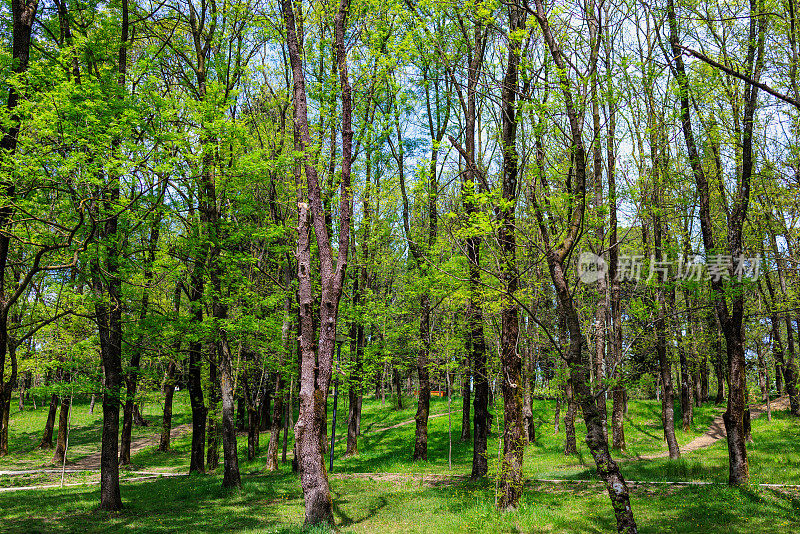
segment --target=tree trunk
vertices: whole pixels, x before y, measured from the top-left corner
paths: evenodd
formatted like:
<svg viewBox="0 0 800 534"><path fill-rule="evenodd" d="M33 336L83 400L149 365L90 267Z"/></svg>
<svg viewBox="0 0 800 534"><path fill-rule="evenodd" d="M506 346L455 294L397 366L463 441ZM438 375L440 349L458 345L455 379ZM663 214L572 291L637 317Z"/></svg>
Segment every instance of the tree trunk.
<svg viewBox="0 0 800 534"><path fill-rule="evenodd" d="M53 448L53 444L52 440L56 414L58 406L58 395L52 392L48 412L48 416L46 422L42 439L39 445L39 448L46 449Z"/></svg>
<svg viewBox="0 0 800 534"><path fill-rule="evenodd" d="M403 409L402 398L401 379L399 371L397 367L394 365L392 371L393 375L394 387L396 395L397 406L398 411Z"/></svg>
<svg viewBox="0 0 800 534"><path fill-rule="evenodd" d="M358 439L361 407L363 375L364 326L361 319L352 324L350 330L351 341L350 350L355 359L354 365L349 378L348 397L347 442L345 457L353 456L358 454ZM354 283L353 307L356 308L361 305L361 289L366 283L366 274L364 270L364 277L359 276Z"/></svg>
<svg viewBox="0 0 800 534"><path fill-rule="evenodd" d="M460 441L465 443L470 441L471 435L471 388L471 370L467 355L464 364L464 368L462 378L462 385L461 389L462 397L462 416Z"/></svg>
<svg viewBox="0 0 800 534"><path fill-rule="evenodd" d="M60 404L59 419L59 426L57 436L57 440L52 463L61 465L64 461L64 456L66 452L69 414L71 403L71 398L66 395L62 395ZM66 380L70 380L68 374Z"/></svg>
<svg viewBox="0 0 800 534"><path fill-rule="evenodd" d="M609 257L608 278L610 282L610 301L612 326L610 340L613 370L612 375L613 382L612 391L612 449L623 451L626 447L624 429L625 388L623 384L623 375L622 371L623 359L621 296L621 287L618 275L619 248L618 239L618 219L617 215L618 203L616 188L616 176L615 172L616 150L614 135L615 131L615 109L612 101L609 105L609 116L607 154L607 162L609 210ZM610 48L608 42L606 52L608 62L610 63ZM607 91L613 90L610 83Z"/></svg>
<svg viewBox="0 0 800 534"><path fill-rule="evenodd" d="M525 346L523 365L523 382L524 386L523 397L523 432L526 445L535 441L535 426L533 416L533 383L535 379L533 372L532 352L533 352L529 333L531 320L525 322L525 336L528 341Z"/></svg>
<svg viewBox="0 0 800 534"><path fill-rule="evenodd" d="M285 464L287 461L288 435L289 426L294 426L293 401L294 380L294 376L292 376L290 382L288 393L284 394L289 397L285 404L283 428L283 442L282 447L281 462Z"/></svg>
<svg viewBox="0 0 800 534"><path fill-rule="evenodd" d="M609 296L607 279L604 272L598 280L596 298L596 305L594 325L594 378L593 391L598 399L606 441L608 436L607 423L605 369L607 305ZM601 210L603 206L602 151L600 113L597 76L592 81L591 91L592 109L592 121L595 140L593 144L593 164L594 200L598 219L596 229L597 248L596 252L602 259L605 255L605 218ZM593 46L598 46L600 37L598 25L593 23L589 25Z"/></svg>
<svg viewBox="0 0 800 534"><path fill-rule="evenodd" d="M516 97L519 90L518 70L521 53L521 37L517 34L525 28L526 13L519 5L510 5L508 9L510 42L506 69L501 92L501 139L503 151L502 184L503 205L500 211L500 226L498 232L498 239L500 247L500 269L505 291L500 304L501 329L500 340L501 384L504 406L503 454L499 473L497 507L501 511L516 509L523 490L523 460L524 450L522 362L517 347L519 336L519 306L515 299L519 284L516 259L516 223L515 214L518 174Z"/></svg>
<svg viewBox="0 0 800 534"><path fill-rule="evenodd" d="M759 341L756 348L758 361L758 367L759 387L761 391L761 396L762 402L767 402L769 395L769 375L768 377L763 351L762 345Z"/></svg>
<svg viewBox="0 0 800 534"><path fill-rule="evenodd" d="M569 288L564 267L564 262L573 249L583 226L586 190L586 155L578 112L573 102L570 79L567 74L567 65L561 48L552 34L542 0L535 0L535 16L542 30L543 37L559 71L559 79L570 128L572 154L575 167L575 178L572 191L567 191L576 197L573 211L569 215L569 226L563 241L557 246L553 246L550 241L551 237L538 202L533 206L543 243L548 266L560 308L567 323L570 343L565 359L570 370L570 380L575 395L581 406L587 430L586 442L595 460L599 477L604 480L616 518L618 532L637 533L637 527L632 511L626 482L609 453L598 405L588 386L588 362L582 349L583 338L575 301Z"/></svg>
<svg viewBox="0 0 800 534"><path fill-rule="evenodd" d="M348 0L342 0L334 20L334 39L341 89L342 111L342 163L339 214L339 234L337 255L335 263L323 206L318 176L308 151L311 145L304 77L293 4L290 0L283 0L281 4L286 32L286 42L292 70L295 124L298 132L295 149L304 155L308 195L319 256L321 296L319 310L320 328L316 355L314 350L313 303L311 276L309 205L298 201L298 242L297 246L300 314L299 336L301 357L300 390L300 415L295 426L296 448L302 488L305 499L305 522L307 526L322 524L334 525L332 500L323 457L325 428L326 402L332 374L338 312L348 258L352 209L351 182L352 147L352 99L345 49L345 27L350 5Z"/></svg>
<svg viewBox="0 0 800 534"><path fill-rule="evenodd" d="M136 391L136 379L127 373L125 378L126 388L126 397L123 409L123 421L120 445L120 450L119 465L124 466L130 464L130 450L132 433L134 398Z"/></svg>
<svg viewBox="0 0 800 534"><path fill-rule="evenodd" d="M576 434L575 425L575 421L577 410L577 404L574 397L573 388L570 377L568 377L564 386L565 400L567 408L564 418L565 438L564 454L567 455L577 454Z"/></svg>
<svg viewBox="0 0 800 534"><path fill-rule="evenodd" d="M683 344L683 338L680 330L681 326L677 324L676 332L680 363L681 383L681 397L682 427L684 432L688 432L691 428L693 417L693 401L692 397L693 391L693 387L685 348Z"/></svg>
<svg viewBox="0 0 800 534"><path fill-rule="evenodd" d="M787 353L786 351L787 360L784 366L784 381L786 390L789 396L790 404L790 412L796 416L800 416L800 395L798 395L797 376L797 367L795 359L794 340L791 314L786 314L784 317L787 335ZM787 295L787 286L784 275L784 271L785 267L783 259L779 252L775 235L770 229L769 233L772 249L776 259L779 282L782 295ZM768 275L767 276L767 283L770 290L770 294L772 298L773 310L777 308L775 298Z"/></svg>
<svg viewBox="0 0 800 534"><path fill-rule="evenodd" d="M663 297L659 292L658 314L655 325L657 341L656 349L658 356L662 389L662 418L664 430L664 436L668 446L670 460L674 460L680 458L680 452L675 434L674 421L674 393L672 380L671 365L667 356L665 333L665 317Z"/></svg>
<svg viewBox="0 0 800 534"><path fill-rule="evenodd" d="M5 229L0 234L0 458L8 453L8 425L11 393L16 379L16 359L12 359L12 373L9 380L5 381L6 356L9 349L8 324L9 313L15 297L6 293L6 272L11 241L11 234L5 230L10 223L14 213L16 191L14 182L4 177L0 183L0 190L3 197L3 205L0 209L0 228ZM37 17L38 0L19 0L11 3L12 31L12 45L10 66L13 77L23 83L23 77L28 69L32 27ZM4 122L0 139L0 162L4 169L12 170L21 124L21 118L16 109L21 96L16 83L9 83L5 103L8 120Z"/></svg>
<svg viewBox="0 0 800 534"><path fill-rule="evenodd" d="M278 469L278 450L281 426L285 426L285 422L281 420L285 411L283 403L283 399L285 394L285 379L280 371L277 376L274 399L273 412L271 423L270 436L267 453L266 468L269 471L274 471Z"/></svg>
<svg viewBox="0 0 800 534"><path fill-rule="evenodd" d="M656 316L654 323L656 346L662 392L661 398L662 406L662 418L664 437L667 442L670 460L674 460L680 458L680 452L675 434L674 393L671 364L669 360L667 348L667 330L666 313L667 301L665 293L665 275L658 267L664 262L664 253L661 190L667 186L668 170L669 163L664 153L668 146L663 123L656 114L652 91L648 91L647 98L649 141L652 161L651 184L651 213L653 236L654 264L651 269L656 275L656 283L654 303ZM646 248L645 255L650 255L643 232L643 240Z"/></svg>
<svg viewBox="0 0 800 534"><path fill-rule="evenodd" d="M193 340L188 347L189 362L188 367L188 385L192 416L192 440L190 456L190 473L197 472L201 473L205 472L205 453L207 410L204 401L202 385L202 342ZM200 301L190 299L190 307L195 309L192 323L199 326L202 321L202 309ZM196 294L197 285L192 288L192 293ZM202 291L202 281L199 287Z"/></svg>
<svg viewBox="0 0 800 534"><path fill-rule="evenodd" d="M239 470L237 440L234 417L234 397L233 384L234 380L231 355L226 330L220 327L218 332L219 338L221 366L221 378L220 383L222 403L222 438L224 467L223 488L241 488L241 480ZM225 313L217 316L227 320L227 306L223 306L226 308Z"/></svg>
<svg viewBox="0 0 800 534"><path fill-rule="evenodd" d="M164 404L160 439L158 451L163 452L169 451L170 445L173 405L173 400L175 388L175 381L174 376L177 368L173 359L168 365L165 375L164 383L165 385Z"/></svg>
<svg viewBox="0 0 800 534"><path fill-rule="evenodd" d="M428 294L424 293L421 297L420 335L422 339L422 345L418 351L417 362L418 384L418 404L415 416L415 434L413 460L427 460L427 452L428 434L427 427L429 414L430 396L431 391L429 378L428 361L430 341L430 303Z"/></svg>
<svg viewBox="0 0 800 534"><path fill-rule="evenodd" d="M733 291L727 291L720 277L712 277L710 281L717 316L726 341L729 389L727 409L723 416L727 434L729 458L729 485L747 484L749 475L744 424L746 376L743 326L744 306L744 289L732 279ZM717 253L710 203L709 183L702 167L691 124L689 85L678 39L677 19L673 0L667 0L667 11L670 33L669 39L674 57L674 70L678 84L681 108L681 121L688 154L697 187L700 209L700 219L704 245L706 253ZM727 253L733 258L739 259L742 255L742 231L748 208L753 167L752 137L758 88L752 84L744 87L744 105L742 137L736 141L741 143L741 163L736 190L736 199L728 221L727 243L728 247ZM763 16L755 16L756 4L753 0L750 5L749 34L746 72L752 75L753 80L758 81L763 64L766 27L767 22Z"/></svg>
<svg viewBox="0 0 800 534"><path fill-rule="evenodd" d="M710 339L709 346L710 347L711 359L717 384L715 400L715 404L721 404L724 400L724 389L725 378L723 368L723 361L720 324L715 311L712 310L708 316L708 335Z"/></svg>
<svg viewBox="0 0 800 534"><path fill-rule="evenodd" d="M171 431L174 393L176 384L175 377L176 369L181 347L182 335L178 334L173 344L173 352L166 370L164 380L164 404L162 420L162 426L158 451L163 452L167 452L170 448ZM180 305L181 295L183 286L182 282L178 282L175 286L173 294L173 304L175 315L175 320L179 319Z"/></svg>
<svg viewBox="0 0 800 534"><path fill-rule="evenodd" d="M469 276L466 318L468 333L467 343L469 352L466 358L471 366L471 373L474 386L473 455L471 477L477 480L488 473L487 442L489 431L488 393L489 389L486 365L486 349L483 328L483 316L481 304L481 276L480 259L481 237L474 235L466 239L466 248ZM477 106L476 101L478 83L483 64L484 51L486 46L486 30L484 26L476 22L474 29L474 44L468 64L467 83L467 94L465 114L465 157L466 169L461 184L462 199L467 215L472 216L477 210L474 196L480 180L475 143L476 137ZM468 399L464 398L466 415L468 413ZM465 390L470 386L467 382ZM465 421L467 416L462 414Z"/></svg>
<svg viewBox="0 0 800 534"><path fill-rule="evenodd" d="M207 429L207 441L206 462L208 470L215 470L219 464L219 450L222 430L219 418L221 390L219 386L218 360L219 356L215 346L209 346L209 381L210 385L209 396L209 403Z"/></svg>
<svg viewBox="0 0 800 534"><path fill-rule="evenodd" d="M126 393L123 415L123 425L119 463L124 466L130 464L130 453L132 426L134 418L134 411L138 411L136 404L137 385L145 335L142 331L134 345L134 352L131 357L130 364L125 375ZM140 328L147 317L149 308L149 289L153 276L153 270L160 231L161 219L161 209L156 209L151 222L149 248L144 267L144 286L139 317ZM164 180L164 190L168 181Z"/></svg>

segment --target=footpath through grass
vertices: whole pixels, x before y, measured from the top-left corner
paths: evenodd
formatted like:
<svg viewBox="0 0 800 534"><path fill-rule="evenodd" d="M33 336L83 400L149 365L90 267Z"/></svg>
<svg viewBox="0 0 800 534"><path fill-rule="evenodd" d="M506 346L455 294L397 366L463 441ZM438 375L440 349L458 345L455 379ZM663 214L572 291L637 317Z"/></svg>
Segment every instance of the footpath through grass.
<svg viewBox="0 0 800 534"><path fill-rule="evenodd" d="M530 482L517 512L498 514L494 509L494 476L497 468L498 426L503 413L496 413L489 445L490 478L477 482L468 481L472 455L471 443L460 443L461 399L454 399L452 419L452 469L448 469L448 416L429 421L429 462L412 462L414 423L379 432L374 430L414 419L413 399L406 399L407 409L397 410L374 399L365 399L359 456L343 459L345 441L337 441L335 465L331 478L338 532L606 532L614 529L613 513L603 487L599 482L557 484ZM238 439L244 488L231 492L221 489L221 468L216 473L121 484L125 509L116 515L96 511L100 493L96 486L0 493L0 532L300 532L303 519L303 500L299 482L287 463L278 473L263 473L268 433L261 433L261 455L246 462L246 438ZM723 484L695 486L641 485L632 487L632 503L641 532L753 532L782 533L800 530L800 491L757 487L727 488L727 450L725 439L708 448L688 453L677 463L666 459L636 461L634 456L664 451L658 401L632 401L626 424L627 452L621 466L626 479L640 481L709 481ZM748 448L753 483L800 484L800 422L784 412L775 412L771 423L764 416L753 421L754 442ZM553 435L554 402L536 400L537 442L526 448L524 469L527 478L594 479L594 465L583 440L585 431L581 420L577 421L579 455L563 455L564 432ZM0 460L0 470L39 465L53 453L30 450L45 421L39 411L11 415L12 456ZM190 433L174 439L171 453L159 453L150 447L132 456L136 469L187 471ZM77 405L73 417L75 449L84 455L99 450L99 416L87 418L88 406ZM677 432L681 446L703 433L722 407L707 405L695 411L695 424L690 432ZM154 424L135 433L140 436L157 435L159 408L155 403L145 413ZM183 394L176 396L176 425L188 421L188 401ZM340 407L336 435L346 434L346 406ZM447 413L447 399L433 399L431 414ZM355 473L377 473L371 476L359 476Z"/></svg>

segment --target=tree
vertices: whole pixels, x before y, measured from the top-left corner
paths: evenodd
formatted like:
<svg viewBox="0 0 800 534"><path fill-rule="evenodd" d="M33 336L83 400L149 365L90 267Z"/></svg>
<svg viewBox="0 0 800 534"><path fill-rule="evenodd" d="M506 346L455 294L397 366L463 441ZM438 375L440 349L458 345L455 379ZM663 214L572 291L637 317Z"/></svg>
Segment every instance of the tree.
<svg viewBox="0 0 800 534"><path fill-rule="evenodd" d="M745 393L745 365L743 320L744 312L744 287L733 278L728 288L720 275L710 280L716 314L726 342L728 360L729 388L727 408L724 416L729 452L729 485L746 484L750 478L745 440L744 417L746 408ZM684 138L699 197L701 230L707 255L719 254L713 226L710 204L709 182L702 166L692 127L690 100L690 88L679 39L676 12L673 0L667 0L667 14L669 25L669 40L674 59L672 66L677 83L680 102L680 114ZM741 262L743 227L750 199L751 180L753 171L753 136L758 87L749 83L744 90L744 107L742 111L741 152L742 162L737 177L737 191L732 206L724 206L728 213L727 252L731 257ZM766 21L759 13L763 13L763 1L750 0L746 66L748 76L757 82L763 68Z"/></svg>
<svg viewBox="0 0 800 534"><path fill-rule="evenodd" d="M303 155L309 203L299 202L299 234L297 251L300 311L300 338L301 362L300 389L300 414L295 429L301 481L306 503L306 524L334 523L331 496L323 459L324 446L326 403L332 373L333 355L336 338L338 309L347 265L352 204L350 173L352 158L352 99L348 73L344 35L350 7L350 0L342 0L336 15L334 26L335 49L341 89L342 111L342 164L340 188L338 254L334 264L330 233L327 227L319 182L309 149L311 143L305 82L298 36L302 37L302 29L297 25L292 1L284 0L281 5L286 33L286 45L291 64L293 87L294 119L298 134L296 147ZM313 306L309 229L312 223L320 257L321 296L319 311L320 329L316 355L313 344L314 327L312 322Z"/></svg>

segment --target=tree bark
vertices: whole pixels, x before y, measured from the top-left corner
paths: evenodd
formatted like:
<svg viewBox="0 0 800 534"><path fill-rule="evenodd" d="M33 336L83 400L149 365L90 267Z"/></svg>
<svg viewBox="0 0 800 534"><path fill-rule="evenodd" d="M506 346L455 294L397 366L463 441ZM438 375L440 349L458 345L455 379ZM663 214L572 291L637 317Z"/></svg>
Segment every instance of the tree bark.
<svg viewBox="0 0 800 534"><path fill-rule="evenodd" d="M175 387L175 378L176 366L174 360L169 362L165 373L164 384L165 393L164 394L164 404L161 431L159 445L157 450L161 452L167 452L170 448L173 408L173 402ZM177 341L179 351L180 341Z"/></svg>
<svg viewBox="0 0 800 534"><path fill-rule="evenodd" d="M210 386L209 397L209 406L207 414L207 430L206 459L207 469L214 470L219 466L219 450L222 431L219 419L221 390L219 386L220 382L219 377L219 356L215 345L208 345L207 349L209 365L209 382Z"/></svg>
<svg viewBox="0 0 800 534"><path fill-rule="evenodd" d="M623 384L623 375L622 371L623 359L621 296L621 287L618 275L619 250L618 237L618 219L617 215L618 203L616 188L616 175L615 171L616 153L615 137L616 115L613 101L609 104L608 115L607 171L608 187L609 215L609 257L608 278L610 282L610 301L612 326L610 340L610 347L613 359L612 364L613 368L612 375L613 382L612 391L612 449L623 451L626 447L624 429L625 388ZM610 65L610 43L606 43L607 61ZM612 86L609 82L608 92L612 92Z"/></svg>
<svg viewBox="0 0 800 534"><path fill-rule="evenodd" d="M715 309L726 341L729 389L727 409L723 416L727 434L729 458L729 485L746 484L749 480L749 473L744 426L746 375L743 332L744 294L740 285L731 280L734 290L729 305L727 301L728 295L721 278L712 277L710 285L714 295ZM679 87L681 122L688 154L699 196L701 229L706 252L712 254L717 252L710 206L709 184L701 163L691 124L689 85L678 37L677 19L673 0L667 0L667 16L670 30L669 39L674 57L673 68ZM743 125L741 143L741 163L735 201L728 221L727 246L731 258L740 259L742 251L742 230L750 198L750 185L753 168L752 136L758 88L751 83L744 86L744 98ZM749 76L757 83L763 66L766 17L756 16L763 6L756 6L756 0L750 0L749 40L747 46L747 66Z"/></svg>
<svg viewBox="0 0 800 534"><path fill-rule="evenodd" d="M45 426L42 439L39 445L39 448L46 449L53 448L53 444L52 440L56 414L58 406L58 395L52 392L48 411L48 415Z"/></svg>
<svg viewBox="0 0 800 534"><path fill-rule="evenodd" d="M66 452L69 415L71 400L70 396L65 394L61 396L59 414L59 424L56 444L54 452L53 461L54 464L60 464L64 462L64 456ZM64 381L69 381L69 375L67 374Z"/></svg>
<svg viewBox="0 0 800 534"><path fill-rule="evenodd" d="M555 248L551 243L551 237L538 201L534 203L534 210L542 239L548 266L560 308L567 322L570 342L565 358L570 370L570 378L576 398L581 406L587 430L586 442L595 461L599 477L604 481L614 510L618 532L637 533L637 528L630 504L630 499L626 483L617 465L610 456L597 403L588 386L588 362L582 349L583 337L575 302L569 288L563 263L574 248L584 221L586 194L586 153L582 138L581 121L573 101L571 82L567 74L567 65L561 49L551 31L542 0L535 0L535 16L542 30L544 40L559 71L559 82L569 123L571 150L575 167L575 181L571 193L575 199L573 211L569 215L568 227L562 242Z"/></svg>
<svg viewBox="0 0 800 534"><path fill-rule="evenodd" d="M783 367L785 388L789 396L790 404L790 412L796 416L800 416L800 395L798 394L797 377L798 372L795 359L794 338L791 314L787 313L784 317L786 329L787 349L786 353L787 359ZM768 231L771 243L772 250L775 255L780 289L783 295L787 295L787 286L784 273L785 267L783 258L779 253L775 234L770 227ZM771 286L768 274L767 277L767 282L772 300L774 311L777 304Z"/></svg>
<svg viewBox="0 0 800 534"><path fill-rule="evenodd" d="M340 188L338 253L335 263L317 174L310 152L311 142L308 118L305 83L293 3L289 0L282 0L281 6L286 34L286 42L292 70L295 124L298 132L296 149L304 155L309 204L298 202L298 220L299 234L297 247L300 313L299 336L301 355L300 394L300 414L295 427L296 444L301 483L305 499L305 523L309 526L324 523L333 526L334 522L332 501L323 456L324 444L326 405L333 367L338 311L348 259L352 206L350 186L352 157L352 97L347 66L344 33L350 5L349 0L341 0L334 22L334 38L342 101L342 166ZM312 223L319 253L321 296L319 310L320 328L316 355L314 349L313 306L309 227Z"/></svg>
<svg viewBox="0 0 800 534"><path fill-rule="evenodd" d="M415 414L415 434L413 460L427 460L428 428L428 422L431 390L429 376L428 361L430 342L430 299L428 294L424 293L420 298L422 311L421 312L419 329L422 340L422 345L418 352L417 359L418 389L418 399L417 410Z"/></svg>
<svg viewBox="0 0 800 534"><path fill-rule="evenodd" d="M468 303L466 315L468 332L469 359L474 387L473 446L473 456L471 478L477 479L486 475L488 471L487 446L489 427L488 394L489 390L481 295L481 270L480 263L481 237L473 234L466 241L469 280L468 287ZM484 182L480 178L476 152L477 86L481 74L487 39L487 29L477 22L474 29L474 44L468 64L465 118L465 138L466 170L461 183L463 203L468 217L472 217L477 211L475 200L476 188L480 189L478 184Z"/></svg>
<svg viewBox="0 0 800 534"><path fill-rule="evenodd" d="M508 6L510 39L507 63L501 93L501 141L503 152L502 181L502 195L504 202L502 207L498 235L500 250L500 278L503 282L503 294L500 306L501 326L500 343L501 383L504 405L503 453L499 473L497 506L500 511L516 509L523 490L523 462L524 448L522 363L517 347L519 336L519 306L515 300L519 282L516 259L516 223L515 214L518 176L516 96L519 90L518 70L521 56L521 36L512 34L524 29L527 16L522 7L513 4Z"/></svg>
<svg viewBox="0 0 800 534"><path fill-rule="evenodd" d="M6 272L11 241L11 235L7 230L13 216L16 191L13 177L0 179L0 187L4 198L3 205L0 209L0 238L0 458L8 453L8 425L11 393L16 380L16 359L12 359L12 372L9 380L5 381L6 356L9 349L8 320L11 307L20 293L19 289L6 294ZM12 26L12 47L11 70L14 76L21 79L28 69L32 27L36 18L39 0L12 0L11 6ZM21 97L18 84L14 83L8 85L5 105L9 120L4 125L0 139L0 163L6 172L12 173L13 165L22 121L17 111L17 106Z"/></svg>
<svg viewBox="0 0 800 534"><path fill-rule="evenodd" d="M681 385L681 397L682 427L684 432L688 432L691 428L693 417L693 388L690 370L685 348L683 342L683 337L681 333L681 325L678 324L676 330L677 341L680 363Z"/></svg>

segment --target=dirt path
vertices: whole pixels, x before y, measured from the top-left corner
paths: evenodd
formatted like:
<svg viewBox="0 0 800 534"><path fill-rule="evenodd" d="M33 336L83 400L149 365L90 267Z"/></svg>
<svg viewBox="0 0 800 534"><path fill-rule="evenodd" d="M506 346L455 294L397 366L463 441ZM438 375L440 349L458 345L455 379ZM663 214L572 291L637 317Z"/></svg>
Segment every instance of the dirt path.
<svg viewBox="0 0 800 534"><path fill-rule="evenodd" d="M713 445L718 440L726 437L726 432L722 415L718 415L714 420L705 434L693 440L680 448L681 453L686 453L690 452ZM770 409L774 411L788 410L789 400L788 396L782 396L770 402ZM750 406L751 414L751 420L758 417L766 412L766 403ZM658 453L639 456L635 460L649 460L669 457L668 451Z"/></svg>
<svg viewBox="0 0 800 534"><path fill-rule="evenodd" d="M101 451L83 458L73 463L68 461L67 464L73 470L100 470ZM136 453L149 447L156 446L160 440L160 433L152 436L134 439L131 443L131 455ZM178 425L172 429L170 434L172 440L185 433L191 430L191 424Z"/></svg>
<svg viewBox="0 0 800 534"><path fill-rule="evenodd" d="M413 419L407 420L390 426L374 429L367 432L364 434L371 434L385 431L397 428L414 423L417 420ZM428 420L446 416L449 414L447 412L429 415ZM457 409L453 409L450 413L454 415L461 412L461 408Z"/></svg>

